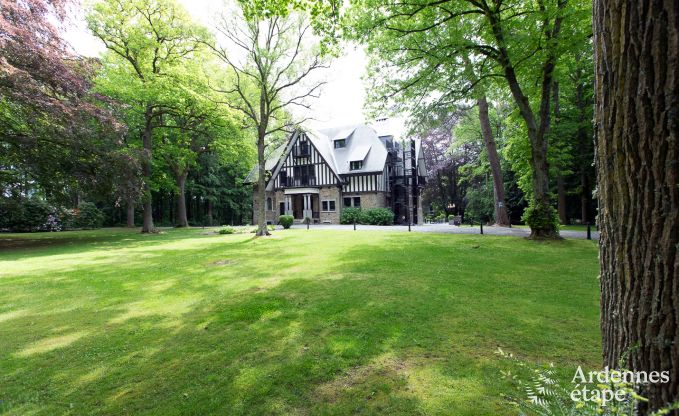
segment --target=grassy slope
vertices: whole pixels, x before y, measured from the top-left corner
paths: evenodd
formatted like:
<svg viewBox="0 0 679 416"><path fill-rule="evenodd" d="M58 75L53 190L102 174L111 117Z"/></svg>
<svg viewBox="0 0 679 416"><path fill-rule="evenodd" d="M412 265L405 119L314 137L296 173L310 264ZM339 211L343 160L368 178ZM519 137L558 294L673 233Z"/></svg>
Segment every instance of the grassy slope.
<svg viewBox="0 0 679 416"><path fill-rule="evenodd" d="M54 234L0 236L0 310L0 410L10 414L245 414L426 414L489 415L513 413L499 395L511 391L498 372L506 365L493 353L498 346L533 360L551 360L563 366L596 365L600 359L596 246L587 240L538 243L508 237L291 230L278 232L271 238L253 240L251 235L206 235L200 230L169 231L161 235L144 236L124 230Z"/></svg>

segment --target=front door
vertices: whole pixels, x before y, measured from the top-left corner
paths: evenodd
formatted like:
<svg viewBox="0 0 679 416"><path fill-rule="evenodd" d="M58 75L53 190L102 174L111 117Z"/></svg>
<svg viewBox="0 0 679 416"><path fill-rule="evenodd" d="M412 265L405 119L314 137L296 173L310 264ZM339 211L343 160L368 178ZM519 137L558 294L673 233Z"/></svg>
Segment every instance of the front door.
<svg viewBox="0 0 679 416"><path fill-rule="evenodd" d="M285 215L285 202L280 202L279 207L279 215Z"/></svg>
<svg viewBox="0 0 679 416"><path fill-rule="evenodd" d="M304 195L300 194L298 194L293 196L292 200L293 210L293 215L295 219L301 220L303 219L304 199Z"/></svg>

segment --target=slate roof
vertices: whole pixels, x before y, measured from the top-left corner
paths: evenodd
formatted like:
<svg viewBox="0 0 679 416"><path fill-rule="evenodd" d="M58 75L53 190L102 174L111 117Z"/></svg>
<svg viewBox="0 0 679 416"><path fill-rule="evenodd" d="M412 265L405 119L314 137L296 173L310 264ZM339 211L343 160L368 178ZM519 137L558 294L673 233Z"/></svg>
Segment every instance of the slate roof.
<svg viewBox="0 0 679 416"><path fill-rule="evenodd" d="M339 174L351 174L373 172L382 172L384 169L388 152L385 146L379 138L376 131L373 128L366 125L357 125L348 127L329 129L320 131L325 135L329 147L332 151L336 165L336 169ZM357 170L350 170L350 161L362 161L363 165L361 169ZM334 141L345 139L345 147L334 149Z"/></svg>

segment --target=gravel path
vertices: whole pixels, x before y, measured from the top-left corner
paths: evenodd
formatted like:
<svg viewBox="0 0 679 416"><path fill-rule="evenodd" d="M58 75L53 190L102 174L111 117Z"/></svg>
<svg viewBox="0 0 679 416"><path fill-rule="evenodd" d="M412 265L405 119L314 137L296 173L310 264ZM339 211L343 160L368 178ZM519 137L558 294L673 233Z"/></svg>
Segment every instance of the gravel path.
<svg viewBox="0 0 679 416"><path fill-rule="evenodd" d="M467 226L461 227L452 226L447 224L427 224L419 226L411 226L412 232L446 233L444 234L479 234L480 230L478 226L472 227ZM527 228L509 228L503 227L483 226L484 234L491 235L522 237L526 237L530 235L530 230ZM400 225L390 226L356 225L357 231L368 231L372 230L387 231L407 231L409 227ZM310 229L323 230L352 230L354 225L324 224L310 225ZM560 235L565 238L586 239L586 231L579 231L561 230ZM598 240L599 236L599 232L592 229L592 239ZM306 228L305 224L294 224L291 228L300 229Z"/></svg>

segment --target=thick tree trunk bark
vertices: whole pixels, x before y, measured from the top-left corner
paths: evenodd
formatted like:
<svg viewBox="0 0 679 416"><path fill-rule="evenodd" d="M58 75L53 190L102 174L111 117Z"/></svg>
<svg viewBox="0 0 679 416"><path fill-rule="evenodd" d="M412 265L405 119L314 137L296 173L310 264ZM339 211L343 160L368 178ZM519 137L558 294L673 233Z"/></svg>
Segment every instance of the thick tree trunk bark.
<svg viewBox="0 0 679 416"><path fill-rule="evenodd" d="M126 226L129 228L134 228L135 226L135 217L134 219L135 211L135 202L133 198L128 196L127 200L126 219Z"/></svg>
<svg viewBox="0 0 679 416"><path fill-rule="evenodd" d="M616 368L621 357L626 359L625 365L635 371L669 371L670 381L666 383L651 383L640 390L649 400L648 404L642 404L641 415L679 399L679 229L679 70L679 2L671 0L594 0L594 27L596 74L596 96L598 192L600 208L601 323L604 364Z"/></svg>
<svg viewBox="0 0 679 416"><path fill-rule="evenodd" d="M265 194L266 182L266 162L264 150L265 146L266 125L269 124L262 121L258 133L257 149L258 159L258 172L257 195L258 202L256 215L258 227L256 235L259 236L266 236L270 235L267 227L265 206L266 200Z"/></svg>
<svg viewBox="0 0 679 416"><path fill-rule="evenodd" d="M177 207L177 220L176 227L189 227L187 212L185 186L188 174L187 170L183 172L177 174L176 178L178 190Z"/></svg>
<svg viewBox="0 0 679 416"><path fill-rule="evenodd" d="M143 189L143 223L141 232L146 233L155 232L152 210L152 198L150 185L152 170L151 171L152 155L153 117L153 108L149 105L146 109L144 116L145 120L145 127L142 134L142 138L144 153L142 160L142 173L144 178Z"/></svg>
<svg viewBox="0 0 679 416"><path fill-rule="evenodd" d="M500 226L509 226L509 220L505 200L505 192L502 172L496 144L492 131L489 118L487 98L482 96L476 100L479 108L479 117L481 130L491 169L493 180L494 201L495 223Z"/></svg>

